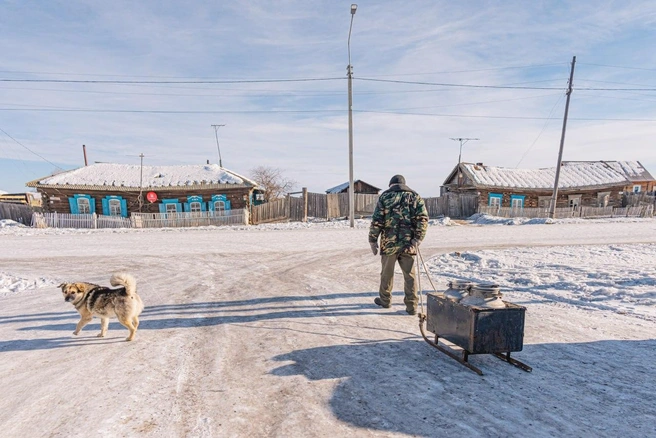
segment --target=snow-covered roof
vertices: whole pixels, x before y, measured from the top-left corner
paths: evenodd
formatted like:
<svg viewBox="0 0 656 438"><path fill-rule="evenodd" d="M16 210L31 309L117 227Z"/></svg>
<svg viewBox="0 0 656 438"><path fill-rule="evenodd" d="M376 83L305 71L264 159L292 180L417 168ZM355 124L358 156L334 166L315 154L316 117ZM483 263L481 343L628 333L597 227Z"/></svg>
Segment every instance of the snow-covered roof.
<svg viewBox="0 0 656 438"><path fill-rule="evenodd" d="M0 195L4 194L8 194L8 192L1 190L0 191Z"/></svg>
<svg viewBox="0 0 656 438"><path fill-rule="evenodd" d="M341 192L349 187L349 183L348 181L344 183L326 190L327 195L328 194L334 194L341 193ZM354 180L354 185L360 182L374 189L379 190L381 190L380 189L365 182L361 180Z"/></svg>
<svg viewBox="0 0 656 438"><path fill-rule="evenodd" d="M653 176L643 167L639 161L603 161L607 164L613 168L613 169L622 174L630 181L634 182L643 181L654 181Z"/></svg>
<svg viewBox="0 0 656 438"><path fill-rule="evenodd" d="M349 187L349 183L348 181L344 183L326 190L326 193L329 194L334 194L342 192L345 189Z"/></svg>
<svg viewBox="0 0 656 438"><path fill-rule="evenodd" d="M464 170L471 178L475 186L507 188L540 189L553 189L556 168L526 169L521 169L497 167L468 163L461 163ZM603 162L563 162L559 178L559 188L574 188L619 185L627 182L626 177L622 174Z"/></svg>
<svg viewBox="0 0 656 438"><path fill-rule="evenodd" d="M123 187L128 188L151 187L181 187L204 184L230 184L246 186L257 186L254 181L214 164L197 165L159 166L145 166L126 164L100 163L91 165L50 176L30 182L28 186L44 185L102 187ZM143 177L140 175L143 170Z"/></svg>

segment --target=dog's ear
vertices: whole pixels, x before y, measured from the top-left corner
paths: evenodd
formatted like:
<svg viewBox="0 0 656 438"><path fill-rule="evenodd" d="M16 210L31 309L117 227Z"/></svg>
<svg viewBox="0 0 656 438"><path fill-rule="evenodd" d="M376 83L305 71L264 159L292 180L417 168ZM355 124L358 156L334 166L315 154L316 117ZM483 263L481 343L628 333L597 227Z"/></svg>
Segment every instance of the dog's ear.
<svg viewBox="0 0 656 438"><path fill-rule="evenodd" d="M67 284L68 283L66 283L62 283L56 287L61 288L63 289Z"/></svg>

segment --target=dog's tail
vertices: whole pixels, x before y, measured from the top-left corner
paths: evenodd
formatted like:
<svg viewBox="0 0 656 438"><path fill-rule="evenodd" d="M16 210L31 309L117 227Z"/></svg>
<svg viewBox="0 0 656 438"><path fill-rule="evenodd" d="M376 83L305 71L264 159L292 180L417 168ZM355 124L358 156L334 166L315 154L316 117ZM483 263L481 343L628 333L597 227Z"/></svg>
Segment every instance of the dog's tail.
<svg viewBox="0 0 656 438"><path fill-rule="evenodd" d="M110 284L113 286L122 286L126 288L126 292L130 297L136 293L136 279L130 274L121 272L123 273L114 273L110 279Z"/></svg>

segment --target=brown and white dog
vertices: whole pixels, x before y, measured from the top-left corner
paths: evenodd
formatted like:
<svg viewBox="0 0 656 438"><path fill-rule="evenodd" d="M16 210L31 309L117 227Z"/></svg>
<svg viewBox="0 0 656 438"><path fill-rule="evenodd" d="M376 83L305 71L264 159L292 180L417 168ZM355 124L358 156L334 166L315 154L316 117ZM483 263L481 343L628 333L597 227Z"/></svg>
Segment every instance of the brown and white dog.
<svg viewBox="0 0 656 438"><path fill-rule="evenodd" d="M80 314L80 319L73 334L77 336L81 329L91 321L94 315L101 319L101 331L97 337L104 337L107 332L110 317L117 317L119 322L129 330L129 336L125 339L129 341L133 340L139 324L138 318L144 307L143 303L136 291L136 280L132 275L125 273L119 273L112 275L109 283L113 286L121 286L117 288L110 288L86 282L70 283L63 283L59 285L66 301L72 303Z"/></svg>

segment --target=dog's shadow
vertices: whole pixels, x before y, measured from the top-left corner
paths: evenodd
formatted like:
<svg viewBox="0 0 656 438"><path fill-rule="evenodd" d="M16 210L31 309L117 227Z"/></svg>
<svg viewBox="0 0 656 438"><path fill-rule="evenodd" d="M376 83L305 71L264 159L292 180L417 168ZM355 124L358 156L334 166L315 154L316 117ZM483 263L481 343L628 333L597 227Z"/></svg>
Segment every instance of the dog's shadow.
<svg viewBox="0 0 656 438"><path fill-rule="evenodd" d="M147 306L140 317L139 331L216 326L226 324L245 324L264 321L320 317L346 317L366 314L405 315L404 306L400 303L396 305L397 309L382 310L372 304L377 292L358 292L315 295L281 296L240 300ZM16 331L40 331L67 332L72 334L80 317L74 310L65 312L32 314L0 317L0 324L20 324ZM82 342L89 342L91 338L103 341L95 336L100 330L100 320L95 318L80 333L80 338L61 338L0 341L0 352L5 351L55 348L75 346ZM108 339L123 340L128 330L113 318L109 325Z"/></svg>

